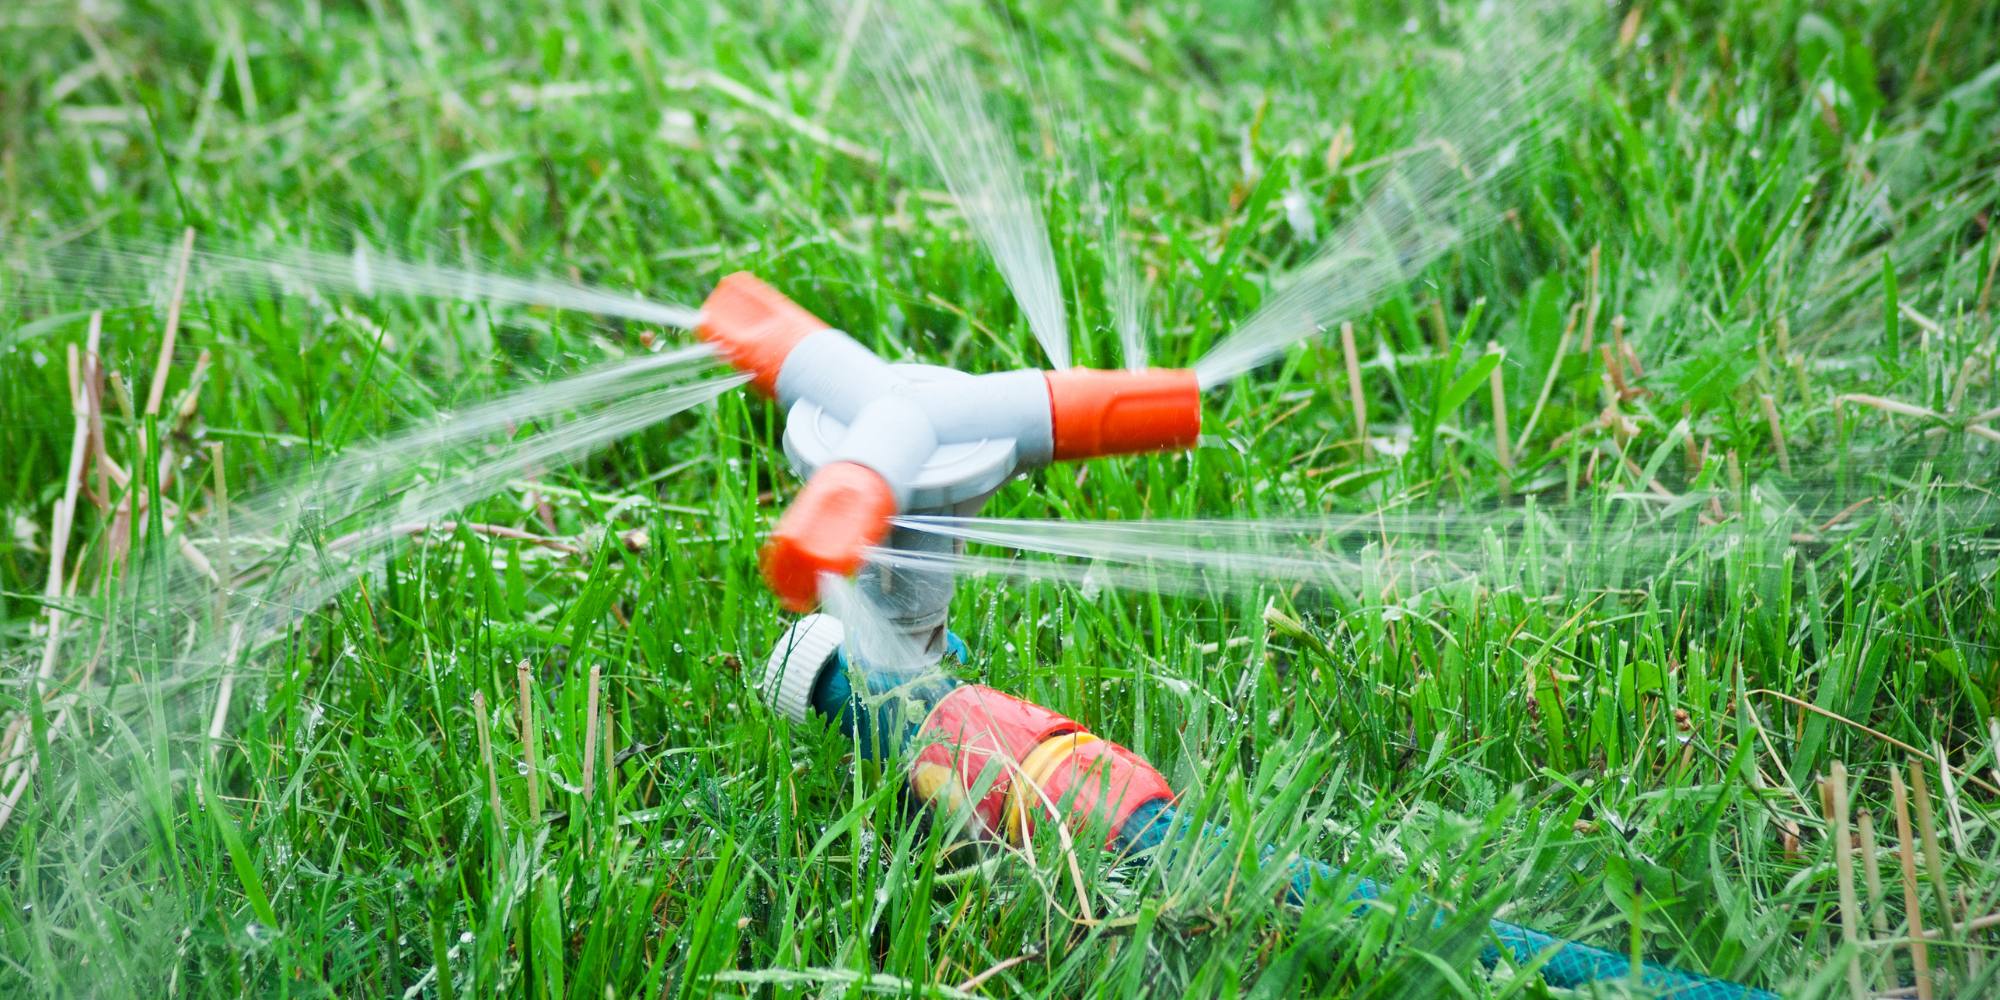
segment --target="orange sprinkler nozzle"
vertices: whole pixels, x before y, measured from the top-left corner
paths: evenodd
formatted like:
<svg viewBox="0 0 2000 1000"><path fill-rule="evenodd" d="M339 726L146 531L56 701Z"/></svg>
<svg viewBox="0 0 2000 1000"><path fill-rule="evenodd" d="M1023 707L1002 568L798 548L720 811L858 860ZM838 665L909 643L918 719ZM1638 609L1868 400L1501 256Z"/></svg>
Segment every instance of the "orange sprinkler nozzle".
<svg viewBox="0 0 2000 1000"><path fill-rule="evenodd" d="M1201 428L1200 386L1192 370L1154 369L1131 371L1068 369L1045 373L1050 394L1054 459L1069 460L1153 451L1186 449L1194 446Z"/></svg>
<svg viewBox="0 0 2000 1000"><path fill-rule="evenodd" d="M866 550L886 537L897 503L889 483L871 468L852 462L839 462L823 466L810 480L781 519L762 553L762 567L767 581L789 609L800 612L810 610L817 601L818 577L823 572L847 577L860 569Z"/></svg>
<svg viewBox="0 0 2000 1000"><path fill-rule="evenodd" d="M716 346L725 359L735 367L753 376L752 385L766 396L775 396L779 373L792 348L807 337L828 328L827 324L748 272L736 272L722 279L703 305L698 337Z"/></svg>

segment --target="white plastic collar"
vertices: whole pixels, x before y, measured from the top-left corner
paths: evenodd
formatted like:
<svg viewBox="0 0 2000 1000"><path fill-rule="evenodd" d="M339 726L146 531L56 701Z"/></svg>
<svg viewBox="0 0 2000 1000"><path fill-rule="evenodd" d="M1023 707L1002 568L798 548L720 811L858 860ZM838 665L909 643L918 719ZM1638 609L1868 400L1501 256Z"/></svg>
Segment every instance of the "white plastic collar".
<svg viewBox="0 0 2000 1000"><path fill-rule="evenodd" d="M809 614L795 621L780 637L769 655L759 686L759 695L770 708L796 723L805 721L812 712L811 696L813 688L827 660L834 655L844 641L845 629L839 620L825 614Z"/></svg>

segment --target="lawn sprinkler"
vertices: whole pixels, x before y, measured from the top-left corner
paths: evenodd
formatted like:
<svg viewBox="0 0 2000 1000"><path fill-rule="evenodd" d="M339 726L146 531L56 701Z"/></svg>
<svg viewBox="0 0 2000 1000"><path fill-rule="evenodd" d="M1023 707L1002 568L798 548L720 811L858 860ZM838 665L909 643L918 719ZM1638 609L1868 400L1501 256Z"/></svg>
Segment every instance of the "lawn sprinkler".
<svg viewBox="0 0 2000 1000"><path fill-rule="evenodd" d="M955 580L949 570L890 571L863 564L866 550L883 542L922 555L956 543L890 525L896 514L972 515L1007 479L1053 462L1192 447L1201 429L1200 390L1192 370L1022 370L975 375L940 366L888 363L753 276L741 272L725 277L704 304L698 334L788 412L783 447L806 485L780 520L762 555L763 574L787 607L803 613L817 604L820 575L855 576L862 594L884 611L896 631L909 638L925 662L897 665L905 669L930 668L945 652L945 619ZM888 650L862 650L880 666Z"/></svg>
<svg viewBox="0 0 2000 1000"><path fill-rule="evenodd" d="M945 652L967 653L945 621L955 581L949 569L899 570L864 565L867 550L883 542L921 552L956 543L891 526L898 512L970 516L1005 480L1053 461L1188 448L1200 430L1199 385L1191 371L1016 371L976 376L937 366L887 363L754 277L739 273L724 279L705 304L700 335L786 409L785 452L808 483L780 520L761 557L766 578L788 607L804 612L817 603L822 574L855 577L861 594L887 617L891 635L874 637L827 614L806 614L786 629L767 659L758 690L766 705L798 724L818 716L834 724L864 758L899 764L914 796L940 818L986 843L1019 845L1042 823L1055 822L1135 863L1160 856L1194 820L1176 815L1175 794L1164 776L1136 753L1095 735L1062 714L989 687L962 683L938 667ZM1495 919L1480 962L1533 965L1552 986L1574 988L1592 982L1631 981L1675 1000L1776 1000L1769 992L1626 957ZM1302 905L1316 882L1345 884L1357 909L1385 896L1385 887L1320 862L1294 860L1286 898ZM1209 828L1211 841L1227 842L1224 830Z"/></svg>

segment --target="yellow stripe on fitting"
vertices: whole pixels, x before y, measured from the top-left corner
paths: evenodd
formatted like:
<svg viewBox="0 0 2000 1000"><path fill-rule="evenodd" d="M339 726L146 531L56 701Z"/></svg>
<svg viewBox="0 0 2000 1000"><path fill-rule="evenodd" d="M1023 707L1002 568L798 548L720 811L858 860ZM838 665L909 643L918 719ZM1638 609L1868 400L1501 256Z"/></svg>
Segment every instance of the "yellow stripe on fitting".
<svg viewBox="0 0 2000 1000"><path fill-rule="evenodd" d="M1010 782L1004 809L1003 834L1008 842L1017 846L1024 842L1031 828L1029 818L1042 797L1041 787L1080 746L1098 741L1098 737L1088 732L1077 731L1052 737L1036 745L1020 763L1018 771Z"/></svg>
<svg viewBox="0 0 2000 1000"><path fill-rule="evenodd" d="M911 773L912 788L918 798L926 802L934 802L948 808L961 804L964 797L958 783L956 772L952 768L930 763L918 763Z"/></svg>

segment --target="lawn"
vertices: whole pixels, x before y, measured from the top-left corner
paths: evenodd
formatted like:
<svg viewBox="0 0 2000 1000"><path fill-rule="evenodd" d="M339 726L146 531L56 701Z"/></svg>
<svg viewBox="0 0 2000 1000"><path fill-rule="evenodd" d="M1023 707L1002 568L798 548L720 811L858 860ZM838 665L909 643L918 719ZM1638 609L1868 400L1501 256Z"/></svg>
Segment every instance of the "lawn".
<svg viewBox="0 0 2000 1000"><path fill-rule="evenodd" d="M942 172L898 108L878 10L763 0L11 0L0 11L0 749L0 995L570 996L847 995L1540 996L1534 969L1480 967L1490 918L1799 997L2000 995L2000 295L2000 4L1639 2L1514 12L1461 4L894 2L905 45L957 53L976 92L935 91ZM1245 324L1296 345L1204 393L1204 437L1192 451L1058 466L1008 483L986 505L952 609L967 678L1044 704L1145 755L1226 839L1185 832L1150 865L1123 864L1043 830L1026 849L965 850L911 805L902 780L824 724L788 724L754 690L766 652L790 619L758 574L758 548L799 487L781 445L785 415L700 356L675 319L732 271L749 270L886 357L985 371L1046 365L1038 334L1092 367L1191 366ZM988 251L966 179L1013 178L1053 251ZM1358 908L1340 879L1286 902L1295 856L1379 882L1381 900ZM1308 266L1320 245L1382 253ZM1109 545L1101 522L1153 522Z"/></svg>

